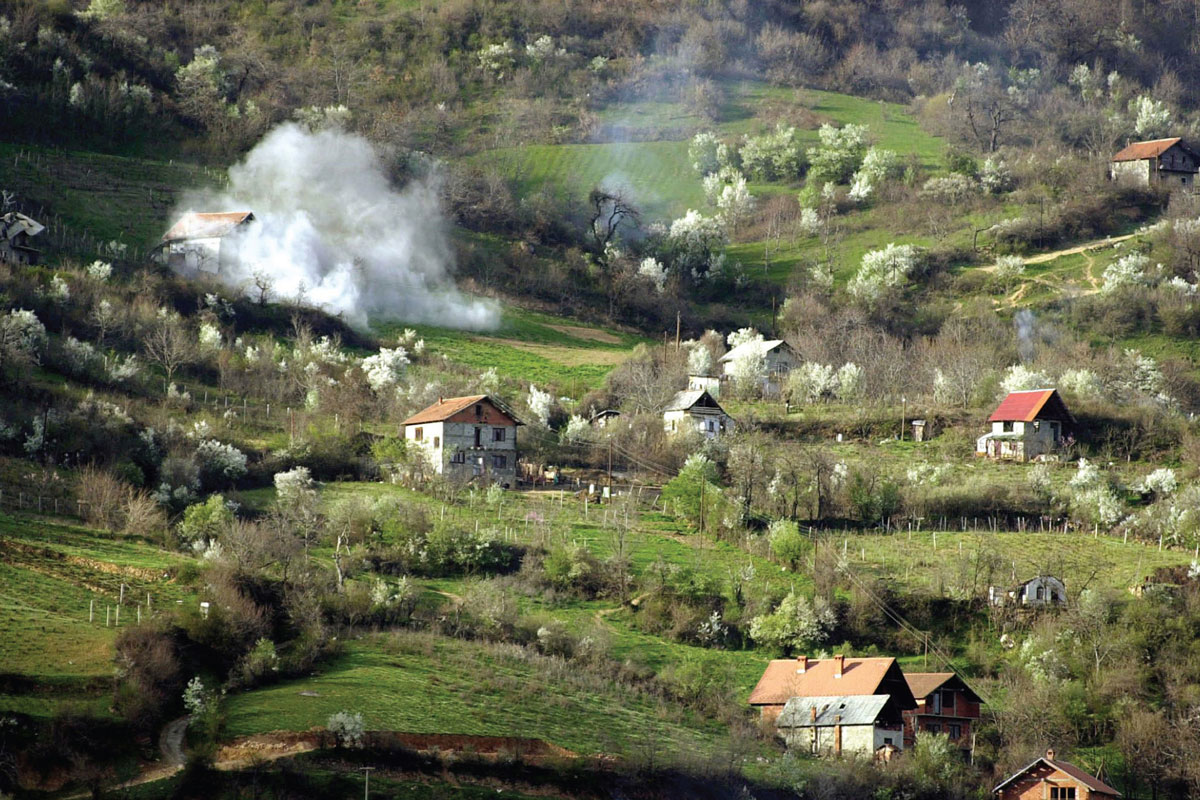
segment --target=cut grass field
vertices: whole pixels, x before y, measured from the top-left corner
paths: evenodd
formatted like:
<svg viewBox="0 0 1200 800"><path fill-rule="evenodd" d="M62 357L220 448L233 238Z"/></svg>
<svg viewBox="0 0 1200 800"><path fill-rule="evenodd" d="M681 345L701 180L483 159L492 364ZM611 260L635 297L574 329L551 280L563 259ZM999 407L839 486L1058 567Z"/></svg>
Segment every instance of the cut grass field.
<svg viewBox="0 0 1200 800"><path fill-rule="evenodd" d="M487 645L417 633L399 632L365 638L347 644L345 653L316 676L230 697L224 707L227 718L226 734L234 737L276 730L303 730L324 725L330 715L340 710L362 711L367 728L422 733L537 737L580 754L627 753L641 743L656 742L680 751L711 748L726 732L724 726L694 718L631 687L616 685L560 660L531 656L520 647Z"/></svg>
<svg viewBox="0 0 1200 800"><path fill-rule="evenodd" d="M500 324L495 330L474 332L428 325L407 325L399 323L382 323L377 327L383 336L394 335L406 327L416 329L432 352L445 355L453 361L482 371L493 367L500 376L531 381L542 386L550 385L575 395L599 385L612 368L626 359L635 346L648 340L638 335L509 306L503 310Z"/></svg>
<svg viewBox="0 0 1200 800"><path fill-rule="evenodd" d="M473 163L495 167L516 183L522 194L548 187L581 202L595 185L627 188L648 219L666 219L681 216L688 208L703 209L705 203L701 182L687 157L688 139L697 131L710 129L730 138L771 129L777 120L799 120L799 136L806 146L818 143L817 129L821 123L869 125L872 142L904 155L913 154L927 167L938 165L946 143L922 130L905 107L832 92L775 87L759 82L738 82L725 85L729 98L715 123L708 122L680 104L653 102L615 103L598 114L610 134L619 135L630 130L651 141L616 141L587 144L539 145L499 148L471 157ZM784 186L756 185L753 189L757 195L784 190Z"/></svg>

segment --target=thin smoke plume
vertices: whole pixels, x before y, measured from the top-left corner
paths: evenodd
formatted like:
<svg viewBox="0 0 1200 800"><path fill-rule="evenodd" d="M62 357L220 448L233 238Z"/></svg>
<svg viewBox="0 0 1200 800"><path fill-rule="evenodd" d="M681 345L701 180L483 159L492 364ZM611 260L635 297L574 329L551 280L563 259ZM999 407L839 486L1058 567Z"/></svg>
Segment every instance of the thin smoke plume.
<svg viewBox="0 0 1200 800"><path fill-rule="evenodd" d="M363 137L334 128L313 132L290 122L273 129L242 161L229 170L229 185L224 193L196 198L190 204L193 210L216 211L251 210L257 219L239 238L237 264L222 267L221 279L233 287L249 288L256 272L270 277L274 295L290 298L302 297L310 304L341 315L351 324L363 328L372 317L472 329L495 327L499 316L493 304L464 296L451 280L452 254L434 180L415 180L400 190L391 186L377 150Z"/></svg>

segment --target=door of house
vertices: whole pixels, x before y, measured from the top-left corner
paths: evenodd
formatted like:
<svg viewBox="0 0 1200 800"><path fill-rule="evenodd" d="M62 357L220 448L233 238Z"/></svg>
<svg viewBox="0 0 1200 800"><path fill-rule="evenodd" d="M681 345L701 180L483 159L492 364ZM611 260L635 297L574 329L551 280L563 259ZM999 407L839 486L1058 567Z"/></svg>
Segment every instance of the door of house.
<svg viewBox="0 0 1200 800"><path fill-rule="evenodd" d="M474 447L478 448L481 447L481 433L482 429L478 427L474 427Z"/></svg>

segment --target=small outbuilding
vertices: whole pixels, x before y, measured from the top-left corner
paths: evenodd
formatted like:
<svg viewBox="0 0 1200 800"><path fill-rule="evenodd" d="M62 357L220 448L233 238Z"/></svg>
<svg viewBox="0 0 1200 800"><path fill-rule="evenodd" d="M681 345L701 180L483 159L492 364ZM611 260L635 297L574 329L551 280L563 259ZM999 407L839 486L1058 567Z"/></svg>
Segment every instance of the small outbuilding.
<svg viewBox="0 0 1200 800"><path fill-rule="evenodd" d="M1121 796L1120 792L1076 766L1056 758L1054 750L1048 750L1044 756L1037 759L1015 773L993 789L993 796L999 800L1110 800Z"/></svg>
<svg viewBox="0 0 1200 800"><path fill-rule="evenodd" d="M1061 579L1050 575L1039 575L1015 586L1007 590L995 586L989 587L989 604L993 606L1012 606L1034 608L1051 606L1062 607L1067 604L1065 584Z"/></svg>
<svg viewBox="0 0 1200 800"><path fill-rule="evenodd" d="M1148 187L1152 185L1174 188L1191 189L1194 185L1197 172L1200 167L1200 157L1179 137L1131 143L1113 156L1110 163L1110 175L1113 181Z"/></svg>
<svg viewBox="0 0 1200 800"><path fill-rule="evenodd" d="M953 745L964 751L972 750L974 726L978 724L981 713L982 699L954 672L932 673L906 673L905 677L918 707L904 712L905 730L905 747L915 746L917 732L945 734Z"/></svg>
<svg viewBox="0 0 1200 800"><path fill-rule="evenodd" d="M45 226L31 218L18 212L7 212L0 216L0 262L18 265L33 265L39 263L40 251L33 246L33 239L44 232Z"/></svg>
<svg viewBox="0 0 1200 800"><path fill-rule="evenodd" d="M184 274L193 274L199 272L219 274L224 266L236 263L239 253L239 239L256 219L251 211L229 212L189 212L177 221L162 238L160 245L163 259L170 268Z"/></svg>
<svg viewBox="0 0 1200 800"><path fill-rule="evenodd" d="M1066 433L1074 428L1076 422L1055 388L1010 392L987 420L992 426L992 431L977 439L976 455L997 459L1027 461L1051 452L1060 446Z"/></svg>
<svg viewBox="0 0 1200 800"><path fill-rule="evenodd" d="M903 711L899 703L888 694L794 697L788 700L777 720L778 731L790 750L821 756L857 755L873 757L878 751L903 749Z"/></svg>
<svg viewBox="0 0 1200 800"><path fill-rule="evenodd" d="M697 433L707 438L713 438L733 432L734 420L724 410L710 393L704 390L678 392L665 408L663 414L664 428L668 434Z"/></svg>

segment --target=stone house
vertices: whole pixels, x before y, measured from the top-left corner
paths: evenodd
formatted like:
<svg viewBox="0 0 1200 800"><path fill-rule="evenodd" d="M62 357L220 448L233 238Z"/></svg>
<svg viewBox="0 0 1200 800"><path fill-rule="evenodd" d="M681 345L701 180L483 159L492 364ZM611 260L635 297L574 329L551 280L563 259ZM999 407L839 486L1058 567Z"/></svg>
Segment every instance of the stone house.
<svg viewBox="0 0 1200 800"><path fill-rule="evenodd" d="M989 604L993 606L1011 606L1026 607L1065 606L1067 602L1065 584L1060 578L1048 575L1039 575L1007 590L995 586L989 587Z"/></svg>
<svg viewBox="0 0 1200 800"><path fill-rule="evenodd" d="M792 659L771 660L748 699L749 704L759 709L761 719L766 722L776 721L792 697L831 698L874 695L887 695L900 712L916 709L917 703L896 660L889 657L853 658L836 655L831 658L813 659L803 656ZM897 736L892 744L897 747L903 746L902 736Z"/></svg>
<svg viewBox="0 0 1200 800"><path fill-rule="evenodd" d="M733 432L734 420L726 413L709 392L703 390L678 392L663 411L664 430L670 434L675 434L696 432L708 439Z"/></svg>
<svg viewBox="0 0 1200 800"><path fill-rule="evenodd" d="M897 701L887 694L790 697L777 719L777 730L790 750L820 756L837 756L850 755L871 757L886 749L903 750L903 713Z"/></svg>
<svg viewBox="0 0 1200 800"><path fill-rule="evenodd" d="M733 348L720 358L718 363L724 366L721 379L727 381L733 379L735 362L751 353L754 348L761 348L764 354L766 373L761 383L761 389L764 395L778 394L782 389L788 374L801 363L800 356L783 340L749 341Z"/></svg>
<svg viewBox="0 0 1200 800"><path fill-rule="evenodd" d="M1098 800L1107 800L1120 797L1120 792L1074 765L1056 758L1054 750L1048 750L1044 756L1037 759L1015 773L993 789L993 796L999 800Z"/></svg>
<svg viewBox="0 0 1200 800"><path fill-rule="evenodd" d="M405 438L409 445L425 448L437 474L487 484L497 483L507 488L516 485L518 472L517 427L523 424L504 404L486 394L442 399L403 421Z"/></svg>
<svg viewBox="0 0 1200 800"><path fill-rule="evenodd" d="M973 747L972 735L981 715L982 699L960 678L953 672L938 673L905 673L905 678L917 704L916 708L904 712L904 747L909 748L914 747L917 732L939 733L947 735L951 742L963 751L970 751Z"/></svg>
<svg viewBox="0 0 1200 800"><path fill-rule="evenodd" d="M239 253L238 240L255 220L253 213L248 211L207 213L189 212L177 221L162 238L160 245L162 257L167 266L186 275L202 272L218 275L224 266L236 263Z"/></svg>
<svg viewBox="0 0 1200 800"><path fill-rule="evenodd" d="M45 230L44 226L31 218L18 212L7 212L0 216L0 262L26 266L37 264L40 256L40 251L33 246L32 241Z"/></svg>
<svg viewBox="0 0 1200 800"><path fill-rule="evenodd" d="M720 399L721 378L704 375L688 375L688 391L707 391L715 399Z"/></svg>
<svg viewBox="0 0 1200 800"><path fill-rule="evenodd" d="M1028 461L1049 453L1061 445L1065 433L1075 427L1076 421L1055 389L1037 389L1009 393L987 420L992 426L992 431L977 439L976 454L990 458Z"/></svg>
<svg viewBox="0 0 1200 800"><path fill-rule="evenodd" d="M1146 186L1152 185L1190 190L1194 185L1197 172L1200 168L1200 157L1185 144L1180 137L1131 143L1112 157L1110 164L1110 178L1117 182Z"/></svg>

